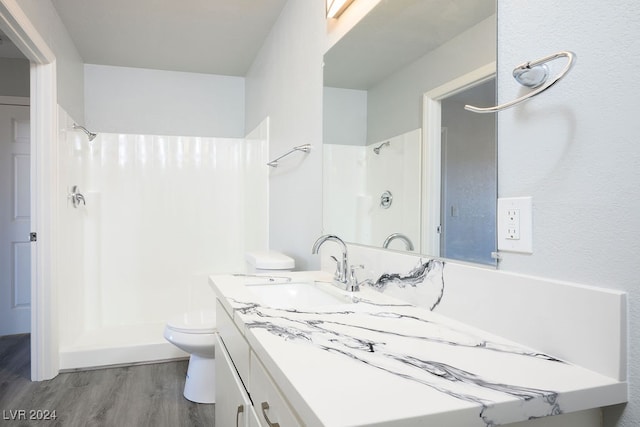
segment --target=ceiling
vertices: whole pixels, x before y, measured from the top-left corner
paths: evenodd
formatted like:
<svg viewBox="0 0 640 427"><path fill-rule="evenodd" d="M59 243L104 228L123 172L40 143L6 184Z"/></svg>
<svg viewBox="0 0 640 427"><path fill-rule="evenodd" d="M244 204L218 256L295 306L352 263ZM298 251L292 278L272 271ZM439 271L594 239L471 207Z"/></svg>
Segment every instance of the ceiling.
<svg viewBox="0 0 640 427"><path fill-rule="evenodd" d="M245 76L273 25L281 12L286 0L60 0L50 0L57 11L85 63L237 76Z"/></svg>

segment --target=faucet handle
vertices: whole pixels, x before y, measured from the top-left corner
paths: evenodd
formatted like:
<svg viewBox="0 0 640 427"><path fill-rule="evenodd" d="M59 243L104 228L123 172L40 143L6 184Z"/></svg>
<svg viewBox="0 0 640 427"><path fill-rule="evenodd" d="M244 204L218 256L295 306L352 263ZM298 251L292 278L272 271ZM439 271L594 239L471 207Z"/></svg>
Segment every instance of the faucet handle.
<svg viewBox="0 0 640 427"><path fill-rule="evenodd" d="M334 274L334 279L338 281L340 281L340 277L344 277L343 266L342 262L338 260L335 256L331 255L330 258L336 262L336 270Z"/></svg>
<svg viewBox="0 0 640 427"><path fill-rule="evenodd" d="M361 265L351 265L350 268L349 276L348 289L346 290L353 291L359 291L359 286L360 284L357 279L356 274L356 270L363 269L364 269L364 265L360 264Z"/></svg>

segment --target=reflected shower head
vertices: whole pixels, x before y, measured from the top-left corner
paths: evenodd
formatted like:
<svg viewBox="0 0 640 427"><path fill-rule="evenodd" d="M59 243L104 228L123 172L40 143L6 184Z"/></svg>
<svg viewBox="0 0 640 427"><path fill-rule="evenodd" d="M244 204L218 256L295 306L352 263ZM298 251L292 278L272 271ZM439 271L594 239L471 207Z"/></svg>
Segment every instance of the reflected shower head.
<svg viewBox="0 0 640 427"><path fill-rule="evenodd" d="M78 130L78 129L83 131L87 136L89 141L93 141L97 136L97 134L89 131L84 127L76 124L74 122L73 127L73 129Z"/></svg>
<svg viewBox="0 0 640 427"><path fill-rule="evenodd" d="M374 153L377 155L379 155L380 150L383 146L387 145L387 147L390 143L390 141L387 141L374 148L373 149Z"/></svg>

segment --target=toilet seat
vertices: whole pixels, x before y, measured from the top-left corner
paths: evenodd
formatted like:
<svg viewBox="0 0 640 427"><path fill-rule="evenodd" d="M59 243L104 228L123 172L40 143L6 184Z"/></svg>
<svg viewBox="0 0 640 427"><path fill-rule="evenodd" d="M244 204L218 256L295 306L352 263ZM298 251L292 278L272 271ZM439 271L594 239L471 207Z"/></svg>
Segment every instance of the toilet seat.
<svg viewBox="0 0 640 427"><path fill-rule="evenodd" d="M187 312L171 318L167 323L167 328L168 328L174 331L189 334L212 334L216 332L215 311L211 310L201 310L197 311Z"/></svg>

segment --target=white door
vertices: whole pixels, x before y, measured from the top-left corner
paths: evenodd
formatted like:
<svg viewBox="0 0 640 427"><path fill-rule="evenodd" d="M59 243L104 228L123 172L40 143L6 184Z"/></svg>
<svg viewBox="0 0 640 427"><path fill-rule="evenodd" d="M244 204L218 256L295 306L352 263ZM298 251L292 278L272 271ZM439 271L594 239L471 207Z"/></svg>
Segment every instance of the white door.
<svg viewBox="0 0 640 427"><path fill-rule="evenodd" d="M30 127L28 106L0 105L0 336L30 332L31 273L30 222Z"/></svg>

